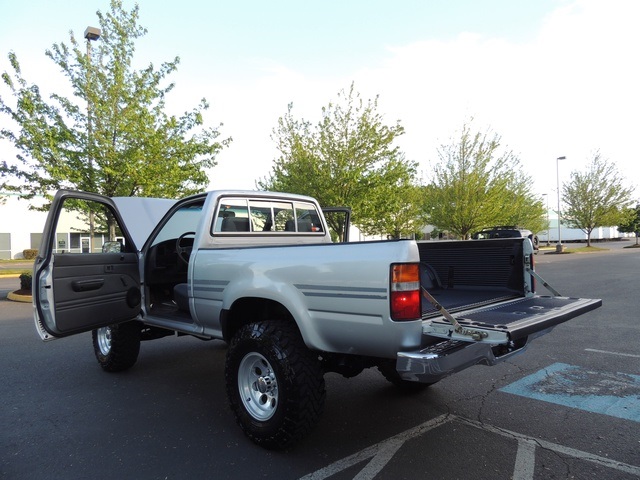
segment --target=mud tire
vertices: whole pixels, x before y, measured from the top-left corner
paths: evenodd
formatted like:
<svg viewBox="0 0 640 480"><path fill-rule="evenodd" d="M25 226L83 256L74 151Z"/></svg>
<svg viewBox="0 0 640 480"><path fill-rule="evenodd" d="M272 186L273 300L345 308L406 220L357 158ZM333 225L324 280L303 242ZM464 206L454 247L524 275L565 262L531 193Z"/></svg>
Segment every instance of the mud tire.
<svg viewBox="0 0 640 480"><path fill-rule="evenodd" d="M110 372L118 372L126 370L132 367L136 362L139 354L141 337L141 327L139 322L135 321L131 321L120 324L112 325L93 330L92 335L94 353L98 362L103 370Z"/></svg>
<svg viewBox="0 0 640 480"><path fill-rule="evenodd" d="M230 406L241 429L253 442L267 449L282 450L289 448L308 434L317 423L322 413L326 394L323 373L318 357L306 347L296 325L286 321L262 321L244 326L239 330L230 343L226 358L225 373L226 387Z"/></svg>

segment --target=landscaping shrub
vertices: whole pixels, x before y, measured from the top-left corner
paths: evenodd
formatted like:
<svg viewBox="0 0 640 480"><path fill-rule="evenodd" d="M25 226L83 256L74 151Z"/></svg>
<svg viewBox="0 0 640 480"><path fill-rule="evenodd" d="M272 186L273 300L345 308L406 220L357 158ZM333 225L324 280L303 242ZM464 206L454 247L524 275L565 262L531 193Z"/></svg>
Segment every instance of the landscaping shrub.
<svg viewBox="0 0 640 480"><path fill-rule="evenodd" d="M26 249L24 250L23 251L23 256L25 259L30 260L35 259L38 253L38 250L36 249Z"/></svg>
<svg viewBox="0 0 640 480"><path fill-rule="evenodd" d="M32 288L32 274L30 273L24 272L26 273L21 274L19 278L20 280L20 289L23 290L31 290Z"/></svg>

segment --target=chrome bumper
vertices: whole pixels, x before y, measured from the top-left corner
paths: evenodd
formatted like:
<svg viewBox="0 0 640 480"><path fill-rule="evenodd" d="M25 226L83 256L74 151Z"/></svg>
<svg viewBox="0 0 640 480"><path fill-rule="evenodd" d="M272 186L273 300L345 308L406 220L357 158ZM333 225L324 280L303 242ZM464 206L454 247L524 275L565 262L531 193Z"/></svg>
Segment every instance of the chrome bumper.
<svg viewBox="0 0 640 480"><path fill-rule="evenodd" d="M457 341L453 340L442 342L416 352L398 352L396 368L402 379L423 383L433 383L449 375L478 364L493 366L524 351L533 338L548 332L550 329L531 336L519 345L503 346L493 346L488 344Z"/></svg>

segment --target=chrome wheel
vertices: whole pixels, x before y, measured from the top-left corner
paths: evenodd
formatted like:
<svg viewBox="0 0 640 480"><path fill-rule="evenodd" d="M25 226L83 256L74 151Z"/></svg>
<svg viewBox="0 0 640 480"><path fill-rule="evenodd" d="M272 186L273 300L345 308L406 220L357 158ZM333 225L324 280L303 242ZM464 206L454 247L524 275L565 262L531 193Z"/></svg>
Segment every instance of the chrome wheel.
<svg viewBox="0 0 640 480"><path fill-rule="evenodd" d="M114 372L124 371L131 367L135 364L139 354L141 337L141 324L137 321L131 321L123 323L111 325L92 330L92 341L95 355L100 365L105 371Z"/></svg>
<svg viewBox="0 0 640 480"><path fill-rule="evenodd" d="M112 340L112 334L111 327L108 326L97 329L96 334L97 345L101 354L105 356L109 355L111 350Z"/></svg>
<svg viewBox="0 0 640 480"><path fill-rule="evenodd" d="M307 348L295 323L287 320L266 320L244 325L236 332L229 345L226 358L225 371L226 388L230 407L244 433L257 444L266 448L282 450L290 447L307 434L317 422L322 412L325 398L324 373L317 354Z"/></svg>
<svg viewBox="0 0 640 480"><path fill-rule="evenodd" d="M253 418L259 421L265 421L271 418L274 414L278 406L278 388L277 379L272 367L263 355L255 352L249 352L242 360L238 369L238 387L241 399L246 410Z"/></svg>

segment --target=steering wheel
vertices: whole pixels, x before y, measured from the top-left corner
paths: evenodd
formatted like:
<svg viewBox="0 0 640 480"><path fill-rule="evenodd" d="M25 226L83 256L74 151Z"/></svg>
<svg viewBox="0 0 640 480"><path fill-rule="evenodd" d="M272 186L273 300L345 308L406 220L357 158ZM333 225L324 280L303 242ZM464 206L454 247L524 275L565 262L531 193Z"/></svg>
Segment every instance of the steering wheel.
<svg viewBox="0 0 640 480"><path fill-rule="evenodd" d="M189 263L189 257L191 253L192 249L192 245L184 246L181 245L183 239L188 236L195 236L195 232L185 232L178 237L176 241L176 251L180 260L187 264Z"/></svg>

